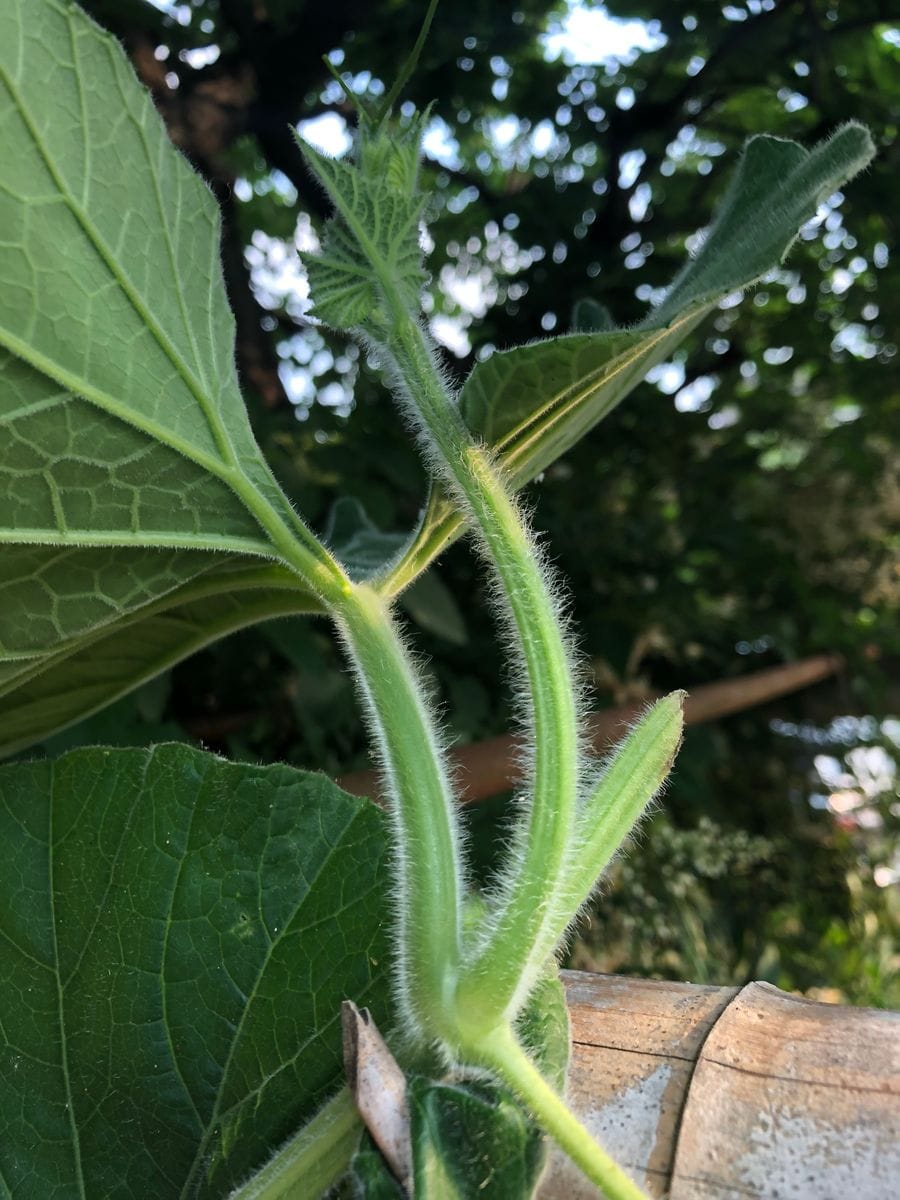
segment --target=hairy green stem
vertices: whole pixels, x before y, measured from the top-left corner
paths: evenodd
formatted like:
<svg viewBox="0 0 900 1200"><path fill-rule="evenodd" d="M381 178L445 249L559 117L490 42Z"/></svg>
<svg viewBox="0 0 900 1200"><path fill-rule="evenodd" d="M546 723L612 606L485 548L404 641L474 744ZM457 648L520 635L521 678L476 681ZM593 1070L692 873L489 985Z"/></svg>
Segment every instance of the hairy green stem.
<svg viewBox="0 0 900 1200"><path fill-rule="evenodd" d="M541 1075L508 1026L502 1026L487 1036L475 1052L481 1063L491 1069L516 1093L539 1123L609 1200L647 1200L647 1196L592 1137L562 1099Z"/></svg>
<svg viewBox="0 0 900 1200"><path fill-rule="evenodd" d="M424 330L394 299L388 349L405 398L428 448L439 455L439 468L467 511L498 577L524 661L531 703L532 767L533 800L527 809L499 892L499 903L482 942L461 983L459 1000L474 1019L494 1023L500 1014L512 1017L526 996L546 956L534 954L534 948L545 944L544 928L552 912L573 827L579 762L577 711L570 662L555 605L531 535L486 449L474 441L438 374Z"/></svg>
<svg viewBox="0 0 900 1200"><path fill-rule="evenodd" d="M454 798L441 749L421 682L403 646L386 602L368 584L355 584L331 609L354 664L389 786L391 815L398 831L394 851L399 880L396 894L399 956L398 998L413 1026L428 1037L450 1038L455 1025L454 1002L461 953L462 859Z"/></svg>
<svg viewBox="0 0 900 1200"><path fill-rule="evenodd" d="M228 1200L318 1200L340 1177L348 1168L362 1130L362 1124L349 1090L345 1087L330 1101L251 1178L230 1194Z"/></svg>
<svg viewBox="0 0 900 1200"><path fill-rule="evenodd" d="M574 821L579 763L577 708L565 641L544 571L529 533L487 450L473 439L439 374L431 344L398 280L394 248L385 252L379 241L380 226L338 181L341 174L323 171L324 162L312 155L309 162L326 185L338 211L367 264L380 301L358 329L384 354L398 393L414 423L431 462L466 511L499 578L516 639L522 650L531 702L532 801L524 811L491 914L479 940L474 963L468 963L458 1002L475 1018L493 1024L500 1014L513 1017L543 965L542 948L553 913ZM339 271L347 266L338 250Z"/></svg>

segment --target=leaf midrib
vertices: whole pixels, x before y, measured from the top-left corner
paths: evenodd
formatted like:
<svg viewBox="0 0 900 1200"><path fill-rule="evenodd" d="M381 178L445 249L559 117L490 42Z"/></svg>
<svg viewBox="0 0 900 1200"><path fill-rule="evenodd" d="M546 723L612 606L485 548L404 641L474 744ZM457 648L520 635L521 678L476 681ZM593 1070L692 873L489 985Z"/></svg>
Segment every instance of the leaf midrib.
<svg viewBox="0 0 900 1200"><path fill-rule="evenodd" d="M201 537L175 533L142 531L128 536L122 531L74 530L70 528L65 531L18 527L14 529L0 529L0 544L45 545L61 548L74 548L119 547L131 549L160 548L209 551L252 555L270 559L276 555L271 542L238 535L205 535Z"/></svg>
<svg viewBox="0 0 900 1200"><path fill-rule="evenodd" d="M61 1066L67 1103L66 1108L75 1161L76 1181L81 1200L87 1200L81 1156L80 1132L75 1117L74 1099L68 1061L68 1045L65 1014L65 987L61 976L57 928L56 899L54 879L55 870L54 845L55 788L57 764L54 760L50 765L50 779L48 809L48 894L50 908L53 954L53 976L56 987L58 1020L60 1033Z"/></svg>
<svg viewBox="0 0 900 1200"><path fill-rule="evenodd" d="M223 1114L222 1105L223 1094L235 1052L241 1040L246 1019L258 991L260 981L276 949L289 932L293 933L293 926L304 907L316 883L340 848L348 832L360 817L361 811L351 812L339 832L335 835L327 854L322 858L312 877L306 880L306 889L294 906L289 920L285 921L280 934L273 938L269 934L268 946L256 972L253 984L248 994L232 1036L217 1088L215 1100L204 1132L199 1142L193 1163L186 1178L180 1194L180 1200L188 1200L198 1171L202 1165L212 1136Z"/></svg>
<svg viewBox="0 0 900 1200"><path fill-rule="evenodd" d="M170 935L174 921L173 914L175 899L182 881L189 857L193 831L198 809L197 796L207 781L209 773L207 769L196 790L187 829L184 836L184 848L166 903L165 927L159 963L161 1020L170 1054L173 1068L197 1122L197 1136L202 1137L204 1133L204 1121L181 1067L168 1018L169 1003L168 990L165 985L165 966L169 950ZM155 755L155 748L151 748L150 755Z"/></svg>
<svg viewBox="0 0 900 1200"><path fill-rule="evenodd" d="M0 327L0 343L13 354L59 385L68 392L82 397L127 424L137 428L156 440L176 451L182 456L233 487L236 474L241 474L238 467L232 468L192 444L115 399L107 393L67 370L5 327ZM57 396L57 402L64 402Z"/></svg>
<svg viewBox="0 0 900 1200"><path fill-rule="evenodd" d="M82 205L72 193L59 171L47 145L36 127L22 93L4 69L0 66L0 77L8 90L35 146L63 201L72 213L98 255L185 384L200 407L224 463L234 469L239 469L237 457L227 432L190 366L185 361L114 256ZM74 71L80 87L81 79L80 55L76 55L71 12L64 11L73 47ZM176 291L181 296L175 273ZM162 221L162 228L167 234L166 223Z"/></svg>

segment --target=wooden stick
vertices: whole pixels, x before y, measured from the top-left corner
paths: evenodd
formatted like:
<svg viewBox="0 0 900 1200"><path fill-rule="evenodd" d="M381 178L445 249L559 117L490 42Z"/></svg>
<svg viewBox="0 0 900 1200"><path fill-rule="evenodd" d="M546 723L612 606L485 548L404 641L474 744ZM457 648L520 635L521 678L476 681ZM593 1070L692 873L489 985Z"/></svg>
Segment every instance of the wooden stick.
<svg viewBox="0 0 900 1200"><path fill-rule="evenodd" d="M688 697L685 707L686 725L697 725L748 709L802 689L838 673L845 662L838 654L822 654L736 678L698 686ZM458 792L463 803L475 803L512 788L522 779L518 741L513 734L507 734L453 749L450 756L458 781ZM629 726L651 701L658 697L653 693L645 702L601 710L588 717L589 738L594 751L602 753L623 736ZM382 802L378 772L370 769L345 774L337 779L339 786L352 794L371 797L377 804Z"/></svg>

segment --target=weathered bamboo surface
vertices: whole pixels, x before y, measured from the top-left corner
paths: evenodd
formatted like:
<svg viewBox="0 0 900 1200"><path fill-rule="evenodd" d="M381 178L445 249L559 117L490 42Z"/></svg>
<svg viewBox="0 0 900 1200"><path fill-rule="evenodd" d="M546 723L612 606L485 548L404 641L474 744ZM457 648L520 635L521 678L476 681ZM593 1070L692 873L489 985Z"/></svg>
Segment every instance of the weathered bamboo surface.
<svg viewBox="0 0 900 1200"><path fill-rule="evenodd" d="M587 1126L651 1196L685 1200L889 1200L900 1195L900 1013L841 1007L806 1001L759 982L737 989L564 972L574 1040L568 1098ZM555 1155L539 1192L541 1200L596 1200L597 1194L569 1162Z"/></svg>

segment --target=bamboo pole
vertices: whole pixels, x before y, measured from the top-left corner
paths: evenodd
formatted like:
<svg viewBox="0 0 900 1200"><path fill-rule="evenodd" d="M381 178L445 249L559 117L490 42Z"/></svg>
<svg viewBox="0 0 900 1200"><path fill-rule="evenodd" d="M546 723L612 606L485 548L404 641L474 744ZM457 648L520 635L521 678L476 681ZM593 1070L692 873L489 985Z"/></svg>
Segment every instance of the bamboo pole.
<svg viewBox="0 0 900 1200"><path fill-rule="evenodd" d="M883 1200L897 1195L900 1178L900 1013L824 1004L789 995L763 982L737 989L563 972L572 1029L573 1049L568 1101L589 1129L649 1195L676 1200ZM596 1200L596 1193L564 1156L554 1152L538 1200Z"/></svg>

